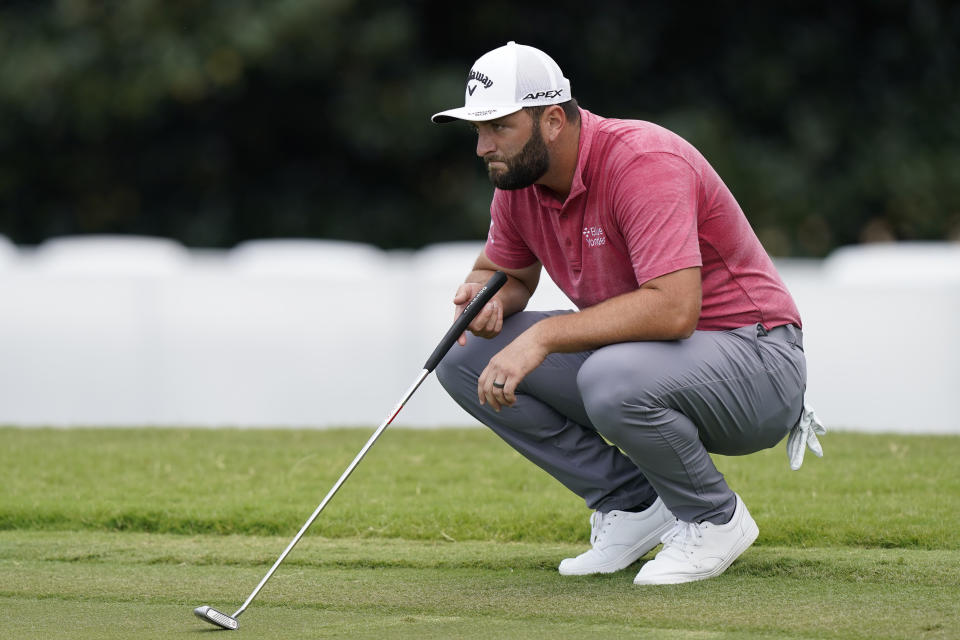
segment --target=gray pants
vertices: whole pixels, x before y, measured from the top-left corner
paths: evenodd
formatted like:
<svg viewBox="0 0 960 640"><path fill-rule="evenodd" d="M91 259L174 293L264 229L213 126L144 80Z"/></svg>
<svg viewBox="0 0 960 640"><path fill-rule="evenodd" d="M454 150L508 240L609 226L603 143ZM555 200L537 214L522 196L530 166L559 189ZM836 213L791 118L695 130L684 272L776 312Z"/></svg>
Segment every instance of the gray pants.
<svg viewBox="0 0 960 640"><path fill-rule="evenodd" d="M727 331L697 331L690 338L680 341L620 343L587 352L551 355L519 384L516 403L497 412L477 401L477 379L491 357L532 324L545 317L565 312L522 312L509 317L497 338L486 340L469 335L465 348L455 344L437 369L438 380L458 404L526 457L585 500L587 507L604 512L652 503L657 495L681 521L725 523L732 517L736 498L708 454L741 455L772 447L784 438L801 415L806 376L801 330L789 324L767 332L758 324Z"/></svg>

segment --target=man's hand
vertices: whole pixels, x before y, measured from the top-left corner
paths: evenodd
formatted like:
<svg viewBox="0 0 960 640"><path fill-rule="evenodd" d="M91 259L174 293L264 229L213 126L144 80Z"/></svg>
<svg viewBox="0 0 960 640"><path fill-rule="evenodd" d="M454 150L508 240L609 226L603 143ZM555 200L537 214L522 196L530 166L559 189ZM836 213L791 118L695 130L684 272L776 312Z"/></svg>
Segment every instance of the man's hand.
<svg viewBox="0 0 960 640"><path fill-rule="evenodd" d="M489 339L498 335L502 328L504 315L502 305L496 296L483 307L468 327L469 332L480 337ZM453 300L455 307L455 318L459 316L467 305L482 287L481 283L467 282L459 286ZM466 332L458 338L458 343L463 347L466 343Z"/></svg>
<svg viewBox="0 0 960 640"><path fill-rule="evenodd" d="M538 341L535 325L519 336L492 358L478 379L478 397L481 405L487 403L496 411L500 411L502 406L512 406L516 400L515 392L517 387L526 376L543 362L549 351Z"/></svg>

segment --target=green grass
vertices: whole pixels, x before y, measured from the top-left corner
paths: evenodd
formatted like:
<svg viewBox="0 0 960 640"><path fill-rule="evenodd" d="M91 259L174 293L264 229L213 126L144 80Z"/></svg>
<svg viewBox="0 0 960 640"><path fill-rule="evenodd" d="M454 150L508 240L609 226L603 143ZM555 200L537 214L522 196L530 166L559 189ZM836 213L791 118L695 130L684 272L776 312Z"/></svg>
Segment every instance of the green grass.
<svg viewBox="0 0 960 640"><path fill-rule="evenodd" d="M759 541L719 579L685 585L639 588L630 583L638 565L608 577L562 578L555 570L558 560L586 548L586 506L483 429L421 431L394 429L384 435L242 619L240 633L256 638L542 638L622 637L685 638L960 638L960 517L959 437L830 434L823 439L827 458L809 458L800 472L790 472L782 447L743 458L717 458L731 485L744 497L761 529ZM0 638L170 638L207 631L189 611L206 603L233 613L370 435L370 431L123 429L86 430L0 429Z"/></svg>

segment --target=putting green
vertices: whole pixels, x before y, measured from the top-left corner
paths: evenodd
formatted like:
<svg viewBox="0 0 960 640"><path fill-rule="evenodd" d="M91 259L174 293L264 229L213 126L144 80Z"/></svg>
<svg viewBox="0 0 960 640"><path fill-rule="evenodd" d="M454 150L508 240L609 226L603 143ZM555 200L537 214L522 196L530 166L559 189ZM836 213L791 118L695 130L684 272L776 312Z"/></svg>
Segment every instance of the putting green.
<svg viewBox="0 0 960 640"><path fill-rule="evenodd" d="M754 547L721 578L694 584L639 588L631 584L636 567L607 576L564 578L553 569L556 560L580 548L576 545L472 542L448 543L396 540L305 539L241 617L239 633L256 638L582 638L596 633L660 638L952 638L960 624L956 603L960 581L960 551ZM192 608L205 603L231 614L254 587L285 544L279 537L174 535L88 532L0 532L0 609L4 638L166 638L218 629L193 616Z"/></svg>

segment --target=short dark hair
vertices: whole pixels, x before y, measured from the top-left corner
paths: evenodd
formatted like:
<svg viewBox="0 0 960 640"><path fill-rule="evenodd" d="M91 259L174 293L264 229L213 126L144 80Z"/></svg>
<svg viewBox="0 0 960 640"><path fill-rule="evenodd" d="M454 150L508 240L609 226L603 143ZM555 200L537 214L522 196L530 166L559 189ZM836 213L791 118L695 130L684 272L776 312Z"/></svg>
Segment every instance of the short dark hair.
<svg viewBox="0 0 960 640"><path fill-rule="evenodd" d="M574 97L564 103L557 103L563 110L569 122L576 123L579 121L579 109L577 101ZM539 105L524 108L536 122L538 121L547 107L552 105Z"/></svg>

